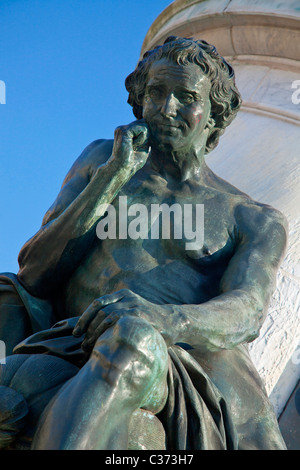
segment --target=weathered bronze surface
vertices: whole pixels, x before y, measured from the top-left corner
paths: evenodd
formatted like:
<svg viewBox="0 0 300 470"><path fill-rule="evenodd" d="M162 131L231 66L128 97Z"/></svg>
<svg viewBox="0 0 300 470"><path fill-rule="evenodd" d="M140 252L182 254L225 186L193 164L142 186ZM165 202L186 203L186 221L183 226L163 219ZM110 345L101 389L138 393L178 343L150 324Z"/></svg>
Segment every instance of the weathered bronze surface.
<svg viewBox="0 0 300 470"><path fill-rule="evenodd" d="M1 309L0 322L1 339L5 340L11 353L1 371L0 391L6 399L0 411L0 441L2 448L63 449L284 449L285 445L262 383L250 359L247 344L257 337L266 314L276 275L286 244L286 220L278 211L254 200L214 174L205 163L205 155L218 144L219 138L238 112L241 102L231 66L205 41L171 37L164 44L147 53L126 81L129 99L137 120L116 130L114 140L97 140L89 145L73 165L55 202L45 215L41 229L24 245L19 256L19 275L4 273L0 278ZM116 232L116 238L96 236L100 219L110 234L115 233L108 217L110 207L117 221L128 224L131 215L124 214L124 200L132 215L143 207L148 215L156 204L182 209L204 205L204 237L199 245L187 245L190 239L185 231L180 238L170 229L170 236L151 237L150 226L138 219L143 237L129 236Z"/></svg>

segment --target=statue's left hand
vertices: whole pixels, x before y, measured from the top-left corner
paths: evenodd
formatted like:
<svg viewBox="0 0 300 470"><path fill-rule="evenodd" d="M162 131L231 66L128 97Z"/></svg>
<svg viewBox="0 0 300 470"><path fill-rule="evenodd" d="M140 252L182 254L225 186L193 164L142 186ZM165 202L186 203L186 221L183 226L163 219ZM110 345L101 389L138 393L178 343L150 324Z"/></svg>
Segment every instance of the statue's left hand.
<svg viewBox="0 0 300 470"><path fill-rule="evenodd" d="M142 318L146 320L161 333L168 345L174 343L174 335L171 327L172 305L158 305L150 302L128 289L122 289L122 290L106 295L94 300L81 316L76 325L73 331L73 336L78 336L86 334L82 344L82 348L87 351L92 349L97 340L105 330L111 327L123 316L134 316Z"/></svg>

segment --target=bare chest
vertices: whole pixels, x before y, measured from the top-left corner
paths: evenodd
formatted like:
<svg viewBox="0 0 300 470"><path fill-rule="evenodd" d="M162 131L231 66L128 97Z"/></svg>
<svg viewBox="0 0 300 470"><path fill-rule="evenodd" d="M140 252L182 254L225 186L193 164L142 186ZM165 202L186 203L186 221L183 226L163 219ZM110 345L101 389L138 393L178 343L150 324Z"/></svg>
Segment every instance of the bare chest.
<svg viewBox="0 0 300 470"><path fill-rule="evenodd" d="M208 190L173 190L155 178L142 182L132 181L123 188L107 210L106 214L97 224L94 243L69 283L67 297L71 299L71 311L83 311L95 297L124 288L128 288L155 303L191 304L204 302L218 294L220 280L234 251L233 226L230 205L222 193ZM74 292L81 292L81 305L74 305Z"/></svg>
<svg viewBox="0 0 300 470"><path fill-rule="evenodd" d="M108 209L106 215L99 222L97 226L97 237L103 245L109 239L111 247L118 246L117 248L133 246L140 247L151 252L159 254L160 258L176 257L193 260L200 265L206 260L211 263L213 256L217 255L218 259L228 255L232 248L233 242L234 224L232 214L232 205L229 197L225 194L210 188L197 187L170 188L158 178L150 178L142 182L131 181L123 188Z"/></svg>

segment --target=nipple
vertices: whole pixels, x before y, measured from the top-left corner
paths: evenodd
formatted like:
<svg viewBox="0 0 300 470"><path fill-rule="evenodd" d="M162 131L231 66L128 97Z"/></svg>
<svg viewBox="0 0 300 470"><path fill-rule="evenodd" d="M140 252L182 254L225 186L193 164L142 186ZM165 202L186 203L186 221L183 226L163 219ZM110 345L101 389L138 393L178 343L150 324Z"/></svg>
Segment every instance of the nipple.
<svg viewBox="0 0 300 470"><path fill-rule="evenodd" d="M203 255L208 256L212 254L210 250L207 245L204 244L202 250Z"/></svg>

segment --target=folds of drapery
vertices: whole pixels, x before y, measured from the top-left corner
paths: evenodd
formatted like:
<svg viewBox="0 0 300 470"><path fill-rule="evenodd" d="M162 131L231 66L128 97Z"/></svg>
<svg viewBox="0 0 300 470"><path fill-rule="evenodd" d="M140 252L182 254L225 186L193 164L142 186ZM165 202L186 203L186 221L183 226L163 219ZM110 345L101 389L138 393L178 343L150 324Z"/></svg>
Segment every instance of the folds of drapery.
<svg viewBox="0 0 300 470"><path fill-rule="evenodd" d="M202 368L190 354L180 346L175 345L168 349L169 356L168 385L168 398L165 406L158 416L162 423L167 434L167 450L234 450L238 448L237 435L224 399L219 391ZM81 349L81 344L83 337L73 337L72 331L79 317L75 317L59 322L51 328L37 333L31 336L17 346L14 351L15 354L49 354L66 360L79 367L83 366L88 359L88 354Z"/></svg>
<svg viewBox="0 0 300 470"><path fill-rule="evenodd" d="M174 450L203 450L238 449L237 434L233 424L224 398L197 361L183 347L176 345L169 348L168 397L166 404L159 416L166 432L167 440L167 449ZM11 273L2 273L0 277L0 284L4 290L13 287L19 296L26 309L31 323L33 334L15 347L14 354L44 354L58 357L79 367L83 367L90 356L80 348L83 337L73 337L72 331L79 317L66 319L54 324L55 316L51 302L31 296L20 283L16 275Z"/></svg>
<svg viewBox="0 0 300 470"><path fill-rule="evenodd" d="M51 302L47 300L37 298L29 294L19 281L17 275L13 273L8 272L0 274L0 294L12 291L17 293L27 312L33 333L49 328L54 324L55 316Z"/></svg>
<svg viewBox="0 0 300 470"><path fill-rule="evenodd" d="M168 449L173 450L238 450L237 434L224 399L203 369L191 355L181 347L175 345L168 350L169 354L168 388L169 392L167 402L159 417L163 423L167 436Z"/></svg>

